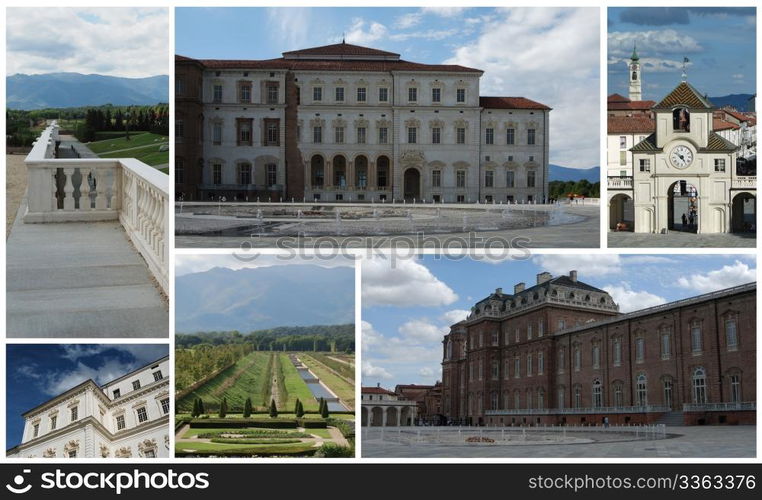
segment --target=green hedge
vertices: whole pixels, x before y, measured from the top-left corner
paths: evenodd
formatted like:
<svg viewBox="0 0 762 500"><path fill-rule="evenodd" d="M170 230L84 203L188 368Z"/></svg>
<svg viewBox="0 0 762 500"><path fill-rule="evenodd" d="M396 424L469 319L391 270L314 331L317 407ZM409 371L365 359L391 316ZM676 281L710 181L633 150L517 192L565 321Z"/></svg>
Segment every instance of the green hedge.
<svg viewBox="0 0 762 500"><path fill-rule="evenodd" d="M246 448L226 450L214 450L202 451L186 452L175 450L175 456L180 458L187 457L265 457L312 456L316 453L318 449L311 445L303 447L294 447L286 449L278 449L277 447L269 448Z"/></svg>
<svg viewBox="0 0 762 500"><path fill-rule="evenodd" d="M325 420L307 419L298 419L297 421L299 426L306 429L311 428L327 428L327 423Z"/></svg>
<svg viewBox="0 0 762 500"><path fill-rule="evenodd" d="M251 438L310 438L311 434L300 432L293 432L273 430L246 430L244 429L239 431L222 431L214 432L200 433L196 436L201 439L208 439L219 438L226 434L237 434ZM238 439L236 438L228 438L231 439Z"/></svg>
<svg viewBox="0 0 762 500"><path fill-rule="evenodd" d="M350 439L355 439L355 430L354 425L342 419L331 418L329 417L326 421L327 425L338 428L342 434L345 438Z"/></svg>
<svg viewBox="0 0 762 500"><path fill-rule="evenodd" d="M292 419L230 419L210 418L208 419L192 419L190 423L190 428L214 428L218 427L229 428L276 428L295 429L297 426L297 421Z"/></svg>
<svg viewBox="0 0 762 500"><path fill-rule="evenodd" d="M280 444L292 444L302 442L298 439L257 439L235 438L214 438L210 441L214 443L231 444L253 444L257 445L262 444L269 444L273 445Z"/></svg>
<svg viewBox="0 0 762 500"><path fill-rule="evenodd" d="M356 455L353 447L342 446L334 443L324 443L318 450L316 454L317 457L334 458L352 458Z"/></svg>

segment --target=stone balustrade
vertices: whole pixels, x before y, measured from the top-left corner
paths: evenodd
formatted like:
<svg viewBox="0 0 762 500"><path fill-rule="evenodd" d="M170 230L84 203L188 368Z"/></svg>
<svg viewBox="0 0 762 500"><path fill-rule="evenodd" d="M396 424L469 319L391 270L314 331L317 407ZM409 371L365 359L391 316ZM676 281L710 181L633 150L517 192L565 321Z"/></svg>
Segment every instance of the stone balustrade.
<svg viewBox="0 0 762 500"><path fill-rule="evenodd" d="M608 188L613 189L631 189L633 186L633 178L630 176L623 176L625 177L617 176L608 176Z"/></svg>
<svg viewBox="0 0 762 500"><path fill-rule="evenodd" d="M735 176L732 180L732 188L743 189L756 189L756 176Z"/></svg>
<svg viewBox="0 0 762 500"><path fill-rule="evenodd" d="M169 289L169 176L135 159L55 159L57 127L54 123L47 128L35 143L25 162L28 174L28 206L23 218L24 223L92 222L100 221L119 220L129 238L145 260L152 273L166 294Z"/></svg>

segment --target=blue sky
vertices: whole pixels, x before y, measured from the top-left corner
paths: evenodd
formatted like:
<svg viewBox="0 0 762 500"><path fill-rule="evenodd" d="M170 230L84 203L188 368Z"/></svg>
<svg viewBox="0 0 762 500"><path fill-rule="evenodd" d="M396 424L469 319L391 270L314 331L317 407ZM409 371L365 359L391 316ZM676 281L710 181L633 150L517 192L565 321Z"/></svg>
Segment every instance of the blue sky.
<svg viewBox="0 0 762 500"><path fill-rule="evenodd" d="M599 142L597 132L599 128L599 17L597 8L523 8L510 9L442 7L437 8L176 8L176 53L197 58L262 59L277 58L285 51L340 42L344 37L346 42L400 53L403 59L425 63L459 64L484 70L481 85L481 95L523 96L552 106L550 162L568 167L588 168L599 164Z"/></svg>
<svg viewBox="0 0 762 500"><path fill-rule="evenodd" d="M441 379L442 338L449 330L450 325L465 318L473 304L501 287L510 294L515 283L524 282L529 286L536 283L536 275L545 270L556 276L577 270L579 280L608 291L619 305L622 312L628 312L757 280L754 255L690 255L544 254L522 260L476 261L469 259L449 260L426 256L420 259L397 260L393 267L390 260L375 258L362 264L363 385L380 385L392 389L398 383L430 384Z"/></svg>
<svg viewBox="0 0 762 500"><path fill-rule="evenodd" d="M649 8L609 8L608 13L608 94L615 93L627 95L626 63L632 53L633 43L637 43L642 68L643 98L647 100L658 100L680 83L683 58L688 57L690 61L687 69L688 81L699 90L713 97L742 93L756 93L756 17L754 8L735 8L653 7Z"/></svg>
<svg viewBox="0 0 762 500"><path fill-rule="evenodd" d="M9 449L19 443L23 433L24 422L21 414L81 383L88 379L92 379L99 384L104 384L168 354L168 346L164 344L67 344L61 345L39 344L8 344L6 350L7 363L6 368L7 402L6 411L6 444Z"/></svg>

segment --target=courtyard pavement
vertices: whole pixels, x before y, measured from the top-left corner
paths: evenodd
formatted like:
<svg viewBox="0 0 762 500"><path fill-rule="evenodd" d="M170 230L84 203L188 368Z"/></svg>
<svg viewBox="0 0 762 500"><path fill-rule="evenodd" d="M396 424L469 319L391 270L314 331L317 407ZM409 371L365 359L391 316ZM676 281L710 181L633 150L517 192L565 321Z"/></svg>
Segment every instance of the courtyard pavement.
<svg viewBox="0 0 762 500"><path fill-rule="evenodd" d="M687 426L675 427L669 426L666 433L678 436L665 439L595 443L587 444L502 446L498 445L449 445L427 444L411 445L380 441L380 428L362 428L362 456L366 458L430 458L434 457L445 458L627 458L751 458L756 456L756 426ZM386 432L394 432L395 428L386 428Z"/></svg>
<svg viewBox="0 0 762 500"><path fill-rule="evenodd" d="M756 247L756 234L733 233L711 234L696 234L684 232L673 231L667 234L636 233L630 232L608 232L608 248L752 248Z"/></svg>

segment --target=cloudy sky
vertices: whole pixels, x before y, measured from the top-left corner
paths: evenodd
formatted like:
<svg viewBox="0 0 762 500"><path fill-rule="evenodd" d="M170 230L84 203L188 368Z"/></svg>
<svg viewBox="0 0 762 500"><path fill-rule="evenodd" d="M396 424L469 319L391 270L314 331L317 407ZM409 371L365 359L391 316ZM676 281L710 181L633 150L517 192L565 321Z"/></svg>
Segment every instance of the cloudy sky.
<svg viewBox="0 0 762 500"><path fill-rule="evenodd" d="M168 10L163 8L10 8L6 10L7 34L6 74L36 74L62 72L71 72L136 78L167 74L169 62Z"/></svg>
<svg viewBox="0 0 762 500"><path fill-rule="evenodd" d="M608 13L608 93L627 95L627 63L632 53L633 44L637 43L642 68L643 98L647 100L658 100L675 87L681 80L683 57L690 59L687 71L689 82L701 91L715 97L732 94L756 92L756 17L754 8L733 8L654 7L650 8L609 8Z"/></svg>
<svg viewBox="0 0 762 500"><path fill-rule="evenodd" d="M81 344L59 345L37 344L33 345L17 344L7 344L7 371L6 444L9 449L19 443L23 433L24 422L21 414L44 402L89 379L101 385L126 374L168 354L168 346L164 344L130 344L126 345L106 344Z"/></svg>
<svg viewBox="0 0 762 500"><path fill-rule="evenodd" d="M554 109L551 113L551 163L578 168L587 168L599 164L599 146L597 132L599 128L599 16L597 8L567 9L418 8L253 8L247 9L183 8L176 12L176 52L189 57L255 59L277 58L285 51L340 42L344 36L347 42L399 53L404 59L416 62L458 64L485 70L481 82L481 95L522 96L547 104Z"/></svg>
<svg viewBox="0 0 762 500"><path fill-rule="evenodd" d="M455 261L427 256L417 260L397 260L393 269L388 260L376 258L362 263L362 331L362 382L365 386L378 384L391 389L398 383L430 384L441 379L442 338L449 330L450 325L465 318L473 304L500 287L509 292L518 281L534 285L538 273L547 271L556 276L577 270L579 280L609 292L624 313L749 282L756 281L756 262L753 256L687 255L623 255L611 254L581 255L567 254L562 255L537 255L520 261L482 262L465 259Z"/></svg>

